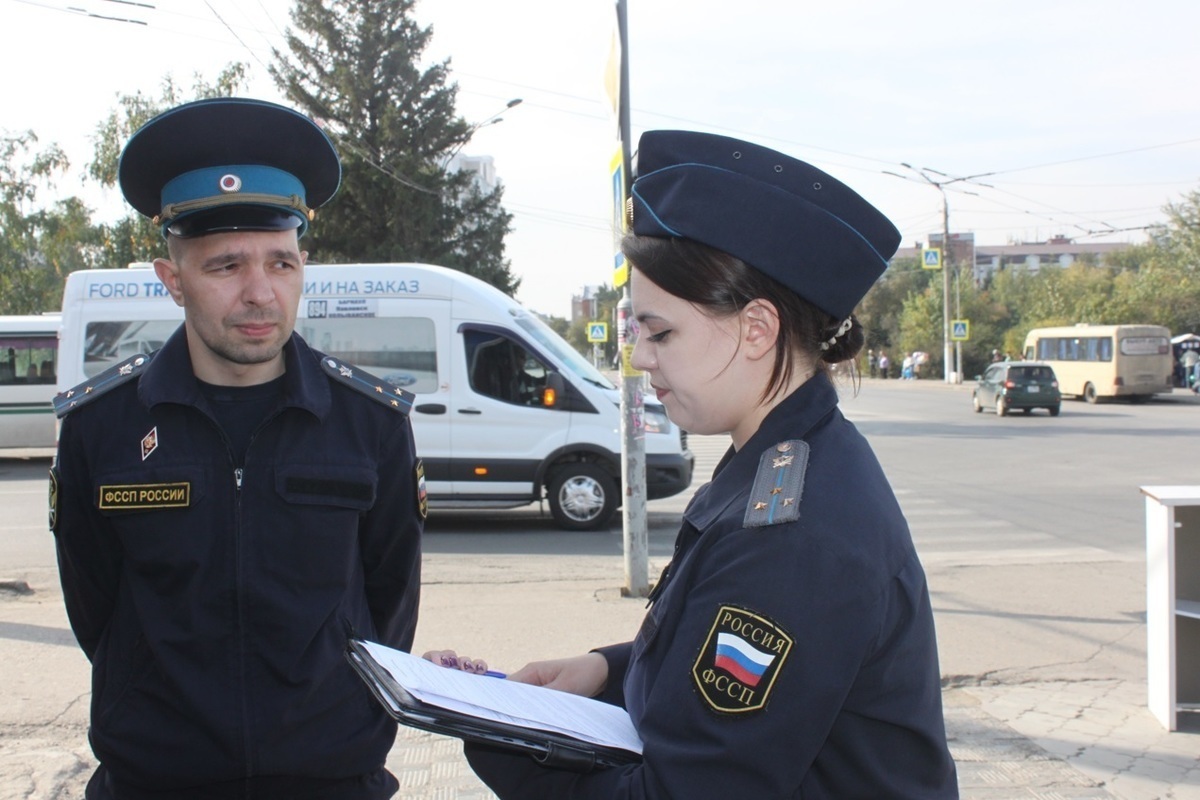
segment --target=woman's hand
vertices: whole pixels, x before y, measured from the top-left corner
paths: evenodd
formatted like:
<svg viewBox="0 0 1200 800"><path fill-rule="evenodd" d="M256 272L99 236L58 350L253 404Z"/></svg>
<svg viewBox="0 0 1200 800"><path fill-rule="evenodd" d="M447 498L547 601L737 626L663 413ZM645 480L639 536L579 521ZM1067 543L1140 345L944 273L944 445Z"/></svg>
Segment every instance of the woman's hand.
<svg viewBox="0 0 1200 800"><path fill-rule="evenodd" d="M601 692L607 684L608 672L608 662L600 653L589 653L584 655L570 658L541 661L530 663L508 676L510 680L541 686L587 697L593 697Z"/></svg>
<svg viewBox="0 0 1200 800"><path fill-rule="evenodd" d="M481 659L475 659L457 655L454 650L431 650L422 654L422 658L444 667L482 675L488 671L487 663Z"/></svg>

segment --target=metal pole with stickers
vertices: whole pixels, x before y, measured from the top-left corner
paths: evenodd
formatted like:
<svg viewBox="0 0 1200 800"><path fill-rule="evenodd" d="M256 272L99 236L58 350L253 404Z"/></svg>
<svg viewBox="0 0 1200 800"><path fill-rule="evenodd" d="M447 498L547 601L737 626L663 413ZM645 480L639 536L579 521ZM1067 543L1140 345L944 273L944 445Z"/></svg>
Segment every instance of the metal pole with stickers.
<svg viewBox="0 0 1200 800"><path fill-rule="evenodd" d="M631 356L636 337L636 322L633 317L627 266L619 248L619 240L626 228L626 201L630 194L632 153L630 116L627 12L625 0L616 0L619 67L616 104L618 114L620 154L614 161L614 231L617 241L614 286L623 287L623 295L617 306L617 338L621 361L622 485L622 518L626 581L621 593L627 596L642 597L649 595L648 538L646 510L645 429L641 373L631 366Z"/></svg>

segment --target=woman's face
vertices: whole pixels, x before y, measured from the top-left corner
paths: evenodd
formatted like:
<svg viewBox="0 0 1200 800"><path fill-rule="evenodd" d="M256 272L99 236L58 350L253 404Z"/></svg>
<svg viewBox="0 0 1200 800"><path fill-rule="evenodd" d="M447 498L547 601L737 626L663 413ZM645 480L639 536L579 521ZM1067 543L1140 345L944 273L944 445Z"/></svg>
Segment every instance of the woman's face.
<svg viewBox="0 0 1200 800"><path fill-rule="evenodd" d="M663 290L635 268L631 272L631 299L640 330L631 361L633 367L647 372L651 386L673 421L686 431L700 435L731 433L737 446L749 438L762 418L757 409L764 386L761 359L748 358L754 348L742 347L742 317L716 318L706 315L695 305Z"/></svg>

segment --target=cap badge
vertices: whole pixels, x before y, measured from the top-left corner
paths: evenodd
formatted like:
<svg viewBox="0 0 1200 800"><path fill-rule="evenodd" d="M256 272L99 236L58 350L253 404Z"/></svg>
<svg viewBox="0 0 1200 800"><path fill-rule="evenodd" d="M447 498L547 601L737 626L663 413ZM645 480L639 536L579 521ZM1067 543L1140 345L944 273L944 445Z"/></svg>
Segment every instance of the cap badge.
<svg viewBox="0 0 1200 800"><path fill-rule="evenodd" d="M239 176L232 174L224 174L219 181L219 188L222 193L235 193L240 191L242 187L242 181Z"/></svg>

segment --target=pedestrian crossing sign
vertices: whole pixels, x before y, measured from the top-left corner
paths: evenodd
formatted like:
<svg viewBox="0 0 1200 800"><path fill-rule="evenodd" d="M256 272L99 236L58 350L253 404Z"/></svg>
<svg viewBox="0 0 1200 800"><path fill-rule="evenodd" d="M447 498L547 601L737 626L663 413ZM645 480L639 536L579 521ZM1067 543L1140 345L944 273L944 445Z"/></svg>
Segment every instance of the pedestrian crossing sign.
<svg viewBox="0 0 1200 800"><path fill-rule="evenodd" d="M592 322L588 324L588 343L603 343L608 342L607 323L601 322Z"/></svg>
<svg viewBox="0 0 1200 800"><path fill-rule="evenodd" d="M965 341L969 339L969 320L952 320L951 341Z"/></svg>
<svg viewBox="0 0 1200 800"><path fill-rule="evenodd" d="M923 268L935 270L941 268L942 264L941 260L942 252L940 248L927 248L922 251L923 259Z"/></svg>

